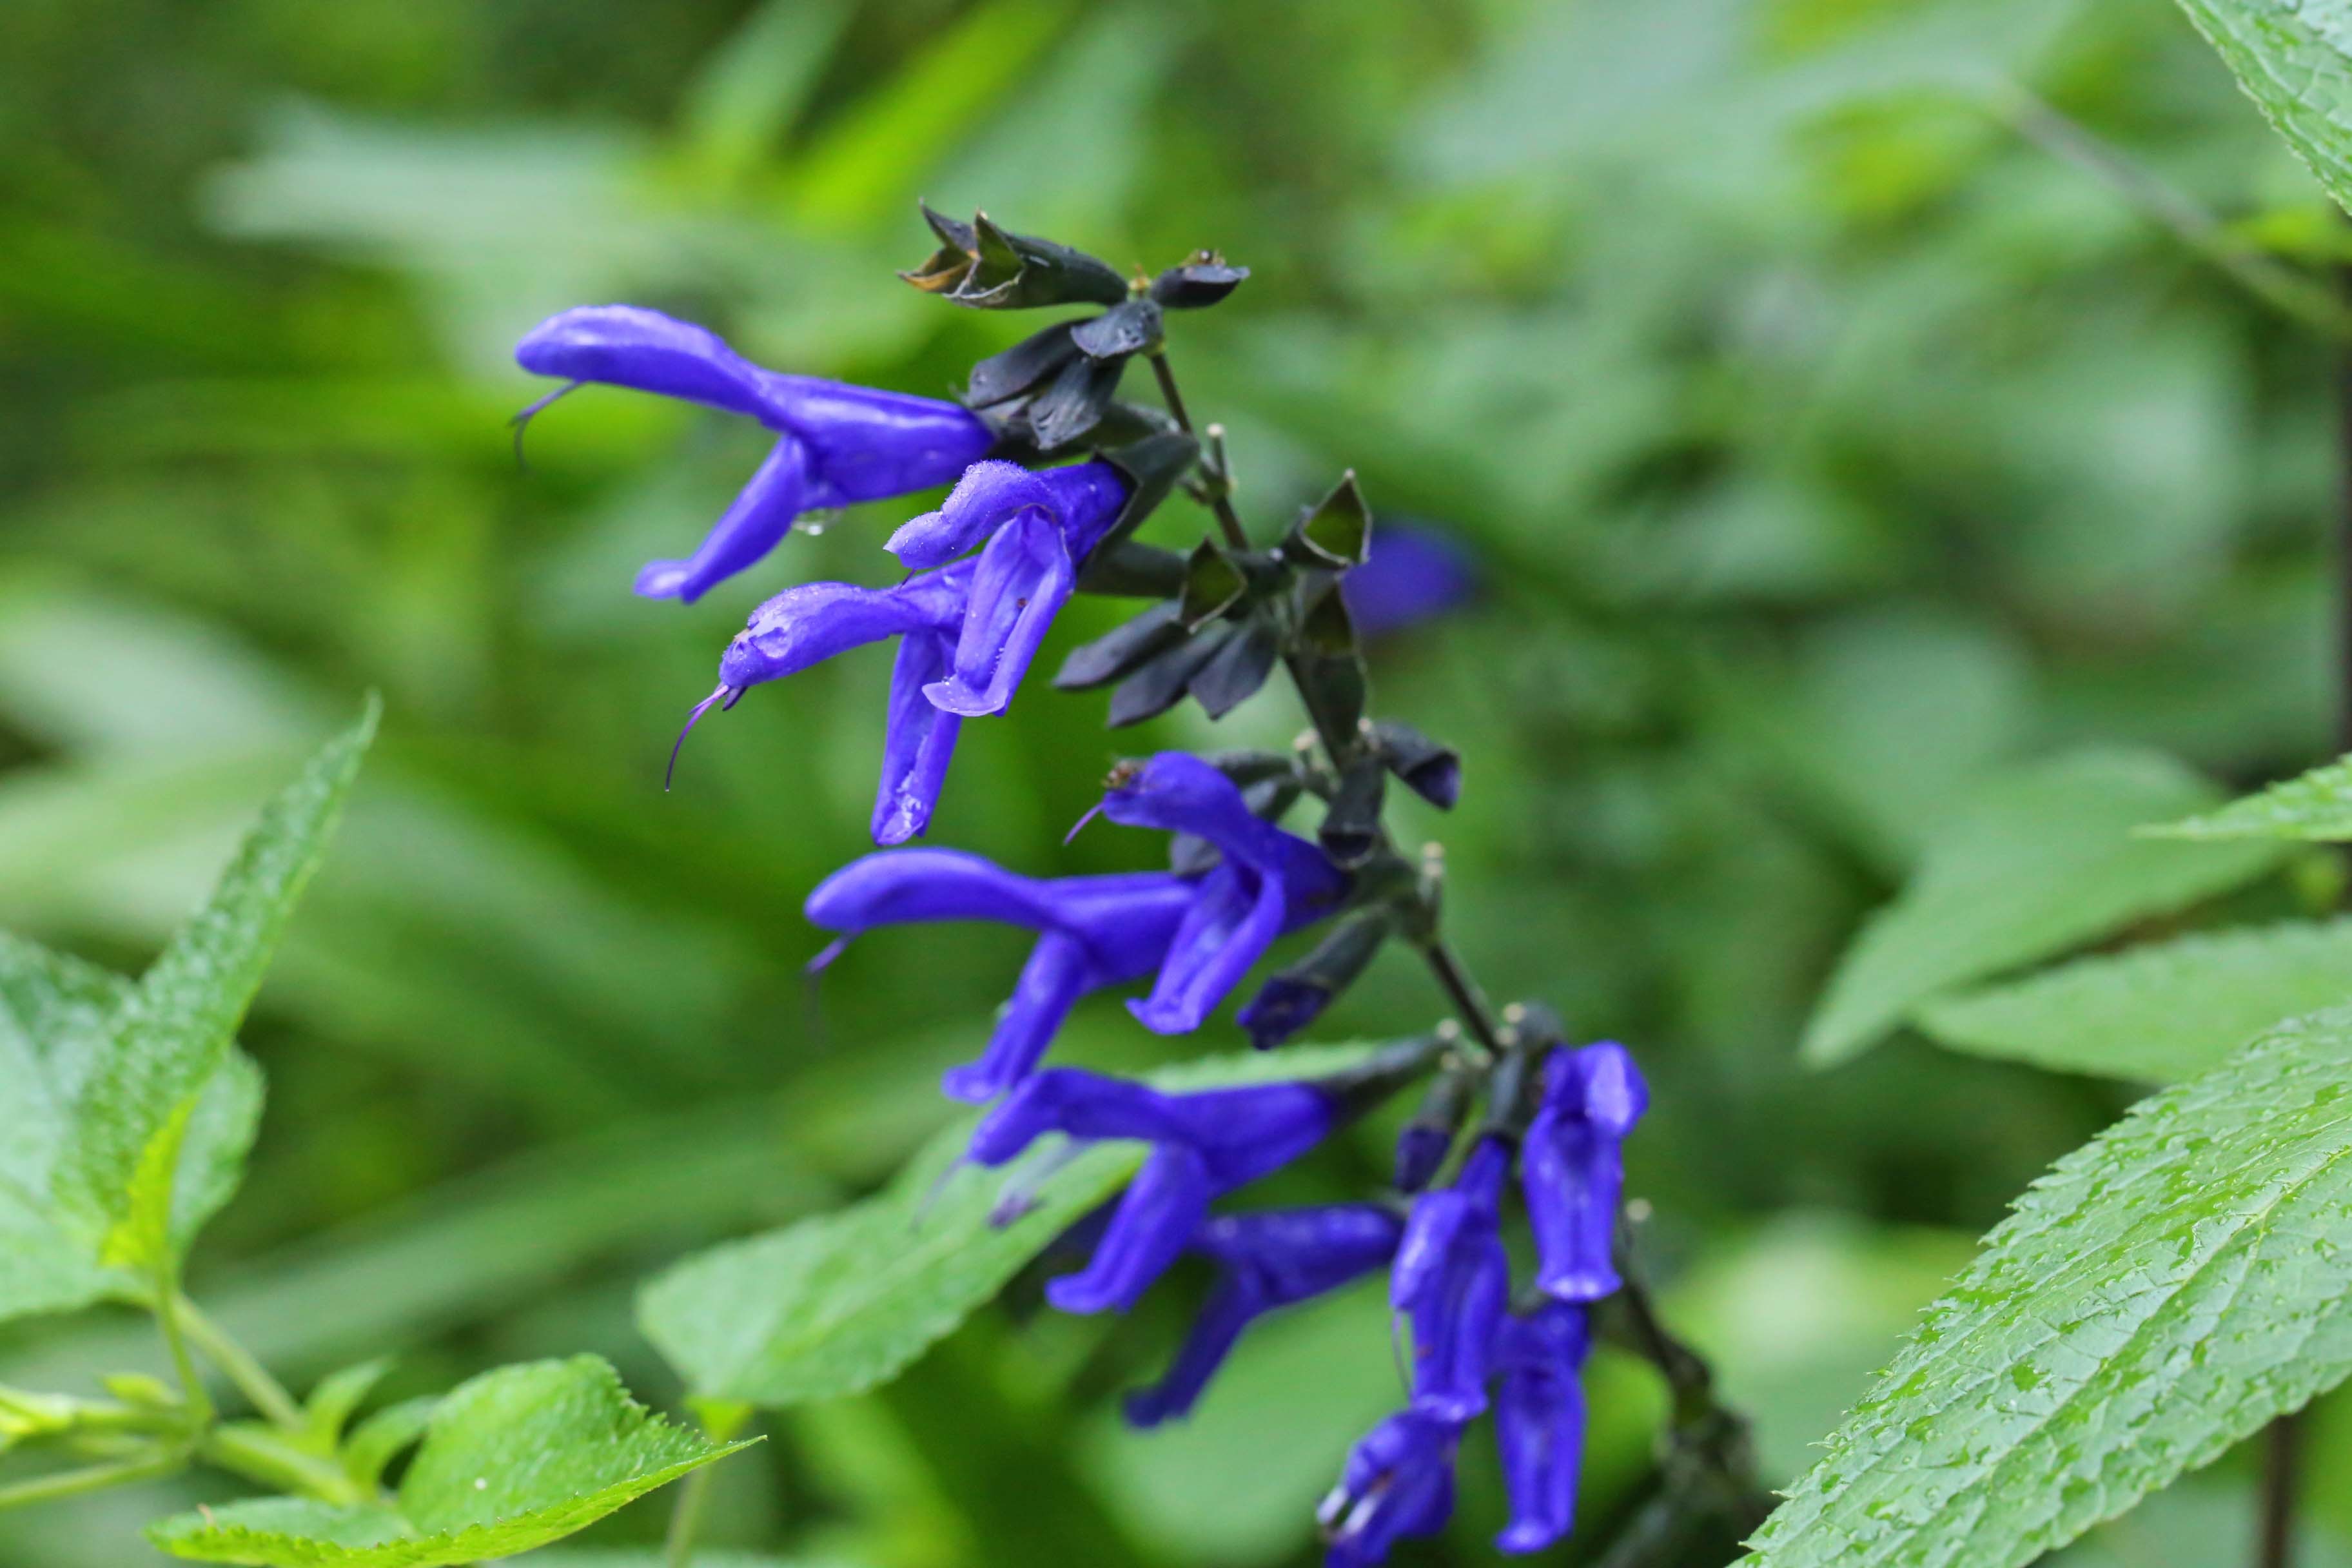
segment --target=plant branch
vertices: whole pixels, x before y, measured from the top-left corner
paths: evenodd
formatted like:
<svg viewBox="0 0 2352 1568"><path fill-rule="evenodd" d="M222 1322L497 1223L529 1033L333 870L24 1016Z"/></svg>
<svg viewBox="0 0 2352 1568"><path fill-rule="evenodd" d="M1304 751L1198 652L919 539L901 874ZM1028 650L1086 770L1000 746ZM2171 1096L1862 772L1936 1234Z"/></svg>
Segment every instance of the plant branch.
<svg viewBox="0 0 2352 1568"><path fill-rule="evenodd" d="M2300 1412L2277 1416L2264 1430L2262 1439L2263 1456L2255 1556L2256 1568L2290 1568L2294 1560L2294 1518L2296 1510L2300 1439Z"/></svg>
<svg viewBox="0 0 2352 1568"><path fill-rule="evenodd" d="M0 1511L79 1496L121 1485L170 1476L185 1468L187 1455L180 1449L163 1449L136 1458L41 1476L0 1487Z"/></svg>
<svg viewBox="0 0 2352 1568"><path fill-rule="evenodd" d="M216 1412L211 1395L198 1372L190 1351L183 1310L188 1305L179 1288L175 1274L169 1267L159 1268L154 1274L152 1310L184 1392L190 1426L200 1430L211 1424Z"/></svg>
<svg viewBox="0 0 2352 1568"><path fill-rule="evenodd" d="M2198 202L2021 85L2011 83L1994 101L1994 112L2016 132L2056 157L2091 174L2138 212L2169 232L2187 247L2230 276L2252 294L2327 338L2352 343L2352 310L2333 290L2231 233L2224 224Z"/></svg>
<svg viewBox="0 0 2352 1568"><path fill-rule="evenodd" d="M274 1424L289 1430L302 1430L306 1425L302 1410L283 1384L248 1351L184 1294L179 1294L176 1306L189 1341L232 1382L263 1416Z"/></svg>
<svg viewBox="0 0 2352 1568"><path fill-rule="evenodd" d="M1220 458L1211 478L1207 500L1228 546L1237 551L1249 549L1248 535L1230 500L1231 479ZM1189 435L1198 435L1163 349L1148 354L1163 399L1178 427Z"/></svg>

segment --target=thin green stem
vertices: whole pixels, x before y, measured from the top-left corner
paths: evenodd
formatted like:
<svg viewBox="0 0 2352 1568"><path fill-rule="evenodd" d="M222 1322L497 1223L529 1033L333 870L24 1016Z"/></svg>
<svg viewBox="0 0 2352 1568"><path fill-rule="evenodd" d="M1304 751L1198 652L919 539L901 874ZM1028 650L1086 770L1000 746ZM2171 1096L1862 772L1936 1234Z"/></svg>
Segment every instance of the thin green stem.
<svg viewBox="0 0 2352 1568"><path fill-rule="evenodd" d="M696 1540L716 1466L707 1465L692 1472L680 1486L665 1540L665 1568L690 1568ZM711 1399L690 1402L707 1436L715 1443L728 1442L751 1420L753 1412L750 1405L737 1401Z"/></svg>
<svg viewBox="0 0 2352 1568"><path fill-rule="evenodd" d="M238 1388L265 1418L287 1430L302 1430L306 1425L303 1411L287 1389L254 1355L184 1294L175 1292L177 1310L190 1342Z"/></svg>
<svg viewBox="0 0 2352 1568"><path fill-rule="evenodd" d="M160 1268L154 1276L152 1310L185 1397L189 1425L198 1430L211 1425L216 1409L192 1357L182 1310L187 1304L171 1270Z"/></svg>
<svg viewBox="0 0 2352 1568"><path fill-rule="evenodd" d="M2336 342L2352 342L2352 311L2332 289L2287 266L2229 231L2224 224L2199 203L2021 85L2011 84L1995 100L1994 111L2015 131L2047 152L2094 176L2122 199L2267 304Z"/></svg>
<svg viewBox="0 0 2352 1568"><path fill-rule="evenodd" d="M665 1568L690 1568L694 1547L715 1466L707 1465L692 1472L681 1484L665 1539Z"/></svg>
<svg viewBox="0 0 2352 1568"><path fill-rule="evenodd" d="M197 1453L207 1463L276 1490L300 1493L331 1504L349 1506L367 1500L370 1495L336 1460L305 1450L270 1428L248 1423L232 1423L213 1427L198 1443Z"/></svg>
<svg viewBox="0 0 2352 1568"><path fill-rule="evenodd" d="M160 1450L145 1456L37 1477L0 1487L0 1510L62 1500L119 1486L171 1475L185 1468L188 1456L182 1450Z"/></svg>

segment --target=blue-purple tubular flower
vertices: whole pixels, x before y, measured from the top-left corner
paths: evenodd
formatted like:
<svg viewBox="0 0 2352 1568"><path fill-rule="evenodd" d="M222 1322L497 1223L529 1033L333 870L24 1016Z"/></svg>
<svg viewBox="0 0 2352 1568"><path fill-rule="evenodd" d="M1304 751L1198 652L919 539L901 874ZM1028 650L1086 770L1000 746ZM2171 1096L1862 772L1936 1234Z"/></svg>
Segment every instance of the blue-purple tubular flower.
<svg viewBox="0 0 2352 1568"><path fill-rule="evenodd" d="M1508 1260L1499 1235L1499 1201L1511 1165L1511 1150L1501 1139L1485 1138L1475 1146L1452 1187L1418 1196L1398 1252L1391 1279L1391 1306L1411 1317L1413 1344L1412 1408L1460 1423L1485 1410L1495 1336L1508 1300Z"/></svg>
<svg viewBox="0 0 2352 1568"><path fill-rule="evenodd" d="M1035 473L999 460L972 465L939 510L908 521L887 543L906 565L923 566L946 561L984 537L948 675L925 688L926 696L943 710L964 716L1000 713L1008 706L1055 617L1073 593L1078 568L1112 524L1127 500L1129 486L1117 468L1099 460Z"/></svg>
<svg viewBox="0 0 2352 1568"><path fill-rule="evenodd" d="M982 1103L1014 1087L1033 1071L1076 1000L1090 992L1139 979L1158 967L1193 893L1190 884L1166 872L1039 879L1014 875L977 856L946 849L912 848L869 854L832 875L809 896L804 910L812 922L847 939L880 925L984 920L1038 931L1039 937L979 1061L949 1069L942 1087L954 1099Z"/></svg>
<svg viewBox="0 0 2352 1568"><path fill-rule="evenodd" d="M1367 638L1385 636L1444 614L1468 601L1477 592L1478 581L1474 558L1459 542L1433 527L1382 519L1365 560L1346 573L1339 586L1355 631Z"/></svg>
<svg viewBox="0 0 2352 1568"><path fill-rule="evenodd" d="M1622 1142L1648 1107L1648 1087L1623 1046L1605 1041L1575 1051L1555 1050L1546 1063L1544 1098L1526 1136L1522 1154L1522 1184L1538 1256L1538 1287L1556 1300L1571 1302L1593 1301L1612 1293L1622 1284L1611 1253L1623 1184Z"/></svg>
<svg viewBox="0 0 2352 1568"><path fill-rule="evenodd" d="M1084 1312L1129 1309L1195 1237L1213 1200L1285 1164L1318 1143L1336 1123L1339 1107L1332 1096L1311 1083L1288 1082L1169 1095L1141 1084L1057 1068L1027 1078L982 1118L973 1135L967 1158L984 1166L1004 1165L1049 1131L1077 1139L1132 1139L1150 1142L1152 1151L1119 1204L1086 1270L1051 1281L1046 1299L1063 1311Z"/></svg>
<svg viewBox="0 0 2352 1568"><path fill-rule="evenodd" d="M722 656L719 689L696 710L696 718L715 701L730 705L748 686L794 674L843 650L895 636L902 639L893 669L881 781L871 828L876 842L895 846L928 828L964 717L1000 712L1009 704L1054 617L1073 590L1077 564L1110 526L1128 495L1126 481L1112 466L1096 461L1035 475L1002 461L976 464L949 500L969 493L981 497L958 511L965 543L994 529L979 555L917 573L894 586L877 589L839 583L812 583L786 590L759 606ZM954 552L914 549L913 560L946 560ZM1024 493L1045 498L1005 510L996 502Z"/></svg>
<svg viewBox="0 0 2352 1568"><path fill-rule="evenodd" d="M984 422L957 404L772 372L746 361L708 330L641 307L612 305L571 309L543 321L520 341L515 358L525 371L579 384L595 382L695 402L758 420L780 437L746 488L688 560L649 562L635 581L640 595L693 601L719 582L764 558L804 511L904 494L951 480L994 443Z"/></svg>
<svg viewBox="0 0 2352 1568"><path fill-rule="evenodd" d="M1352 1204L1214 1217L1202 1224L1189 1247L1218 1263L1221 1276L1187 1339L1159 1384L1129 1396L1124 1408L1129 1424L1145 1428L1188 1414L1207 1383L1250 1322L1270 1310L1327 1292L1389 1262L1403 1228L1396 1215L1378 1205Z"/></svg>
<svg viewBox="0 0 2352 1568"><path fill-rule="evenodd" d="M1524 1553L1542 1550L1563 1539L1572 1528L1585 1422L1585 1405L1580 1380L1591 1337L1583 1307L1549 1300L1528 1315L1508 1319L1497 1337L1496 1359L1500 1379L1496 1399L1496 1440L1510 1507L1510 1522L1496 1542L1501 1551Z"/></svg>
<svg viewBox="0 0 2352 1568"><path fill-rule="evenodd" d="M850 648L896 637L903 640L894 669L885 736L882 773L872 825L872 835L880 844L898 844L925 831L955 746L961 719L935 709L921 693L946 668L974 568L961 563L940 571L919 574L888 588L872 589L842 583L812 583L791 588L761 605L721 655L719 689L709 700L732 702L750 686L797 673Z"/></svg>
<svg viewBox="0 0 2352 1568"><path fill-rule="evenodd" d="M1195 1030L1281 934L1329 914L1347 889L1348 880L1317 846L1260 819L1249 810L1240 788L1215 767L1187 753L1163 752L1116 773L1100 809L1115 823L1194 835L1215 846L1223 858L1201 881L1150 996L1129 1004L1137 1017L1155 1032L1176 1035Z"/></svg>
<svg viewBox="0 0 2352 1568"><path fill-rule="evenodd" d="M1407 1409L1387 1418L1359 1442L1348 1456L1339 1482L1324 1500L1317 1514L1328 1543L1327 1568L1366 1568L1383 1560L1398 1539L1434 1535L1449 1519L1454 1506L1454 1463L1463 1424L1416 1409Z"/></svg>

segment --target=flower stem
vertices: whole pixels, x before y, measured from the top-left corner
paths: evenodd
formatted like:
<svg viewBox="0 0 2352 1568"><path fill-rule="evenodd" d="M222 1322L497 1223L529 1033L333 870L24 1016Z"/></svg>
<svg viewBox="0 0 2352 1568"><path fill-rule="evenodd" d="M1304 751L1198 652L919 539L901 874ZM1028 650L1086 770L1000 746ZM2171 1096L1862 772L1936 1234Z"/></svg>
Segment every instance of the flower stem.
<svg viewBox="0 0 2352 1568"><path fill-rule="evenodd" d="M1239 551L1250 548L1247 534L1227 492L1231 482L1220 461L1207 500L1228 547ZM1180 429L1189 435L1197 434L1164 350L1148 354L1163 399Z"/></svg>
<svg viewBox="0 0 2352 1568"><path fill-rule="evenodd" d="M1499 1058L1507 1046L1480 987L1443 937L1433 937L1422 949L1437 981L1452 1001L1463 1023L1493 1057Z"/></svg>
<svg viewBox="0 0 2352 1568"><path fill-rule="evenodd" d="M177 1311L189 1341L231 1381L262 1415L276 1426L289 1430L302 1430L306 1422L300 1407L281 1383L248 1351L191 1300L175 1290Z"/></svg>

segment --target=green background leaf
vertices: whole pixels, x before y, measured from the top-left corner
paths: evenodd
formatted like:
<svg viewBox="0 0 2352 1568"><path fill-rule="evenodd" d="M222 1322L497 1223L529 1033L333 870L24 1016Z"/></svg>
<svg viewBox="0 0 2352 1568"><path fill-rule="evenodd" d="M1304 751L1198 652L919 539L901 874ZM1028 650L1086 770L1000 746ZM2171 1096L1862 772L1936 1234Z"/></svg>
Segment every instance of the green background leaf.
<svg viewBox="0 0 2352 1568"><path fill-rule="evenodd" d="M183 1558L284 1568L439 1568L526 1552L583 1529L636 1498L749 1444L713 1445L695 1432L670 1426L631 1400L613 1368L596 1356L500 1368L469 1381L442 1401L393 1503L348 1509L295 1499L266 1499L173 1517L150 1531L155 1544Z"/></svg>
<svg viewBox="0 0 2352 1568"><path fill-rule="evenodd" d="M1074 1221L1120 1189L1142 1162L1146 1146L1119 1141L1094 1145L1036 1185L1036 1206L1011 1226L996 1227L989 1217L1007 1180L1053 1151L1044 1144L1003 1172L957 1167L975 1119L963 1119L939 1132L883 1193L844 1209L690 1258L647 1283L639 1300L639 1324L699 1395L776 1406L858 1392L898 1372L984 1303ZM1195 1089L1334 1072L1362 1060L1375 1047L1335 1045L1210 1059L1156 1073L1150 1081L1166 1089Z"/></svg>
<svg viewBox="0 0 2352 1568"><path fill-rule="evenodd" d="M1841 962L1803 1035L1805 1058L1823 1066L1854 1057L1899 1024L1920 1003L1952 987L1992 975L2114 932L2142 918L2171 912L2257 877L2283 858L2281 847L2259 844L2194 846L2153 843L2132 837L2132 828L2154 818L2181 814L2219 797L2212 785L2169 760L2143 752L2083 752L2024 769L1990 785L1927 847L1917 872L1898 899L1871 919Z"/></svg>
<svg viewBox="0 0 2352 1568"><path fill-rule="evenodd" d="M2326 841L2352 840L2352 757L2345 757L2228 804L2220 809L2173 822L2147 826L2139 831L2146 837L2198 839L2261 838Z"/></svg>
<svg viewBox="0 0 2352 1568"><path fill-rule="evenodd" d="M61 1215L52 1190L60 1154L76 1142L83 1089L107 1049L109 1020L131 989L130 984L98 968L0 932L0 1318L68 1310L131 1289L131 1281L101 1262L93 1237ZM171 1236L183 1247L233 1192L257 1124L262 1092L259 1069L232 1048L204 1085L180 1149Z"/></svg>
<svg viewBox="0 0 2352 1568"><path fill-rule="evenodd" d="M77 1095L68 1141L59 1153L53 1185L62 1212L94 1234L104 1260L136 1267L169 1265L173 1174L200 1093L217 1074L302 889L316 868L376 726L380 707L372 698L361 722L323 748L297 779L266 807L203 910L177 933L109 1018L104 1042Z"/></svg>
<svg viewBox="0 0 2352 1568"><path fill-rule="evenodd" d="M2289 1023L2254 1041L2211 1072L2149 1100L2037 1182L1827 1445L1828 1451L1757 1535L1749 1568L1958 1563L2012 1568L2067 1542L2339 1382L2352 1370L2352 1008Z"/></svg>
<svg viewBox="0 0 2352 1568"><path fill-rule="evenodd" d="M2182 7L2238 78L2242 86L2338 203L2352 210L2352 8L2340 0L2181 0Z"/></svg>
<svg viewBox="0 0 2352 1568"><path fill-rule="evenodd" d="M2148 1082L2168 1082L2205 1071L2261 1031L2284 1019L2352 1000L2352 919L2319 923L2290 922L2184 937L2114 954L2080 958L2015 984L1936 998L1919 1008L1915 1020L1922 1031L1950 1048L2057 1069Z"/></svg>

